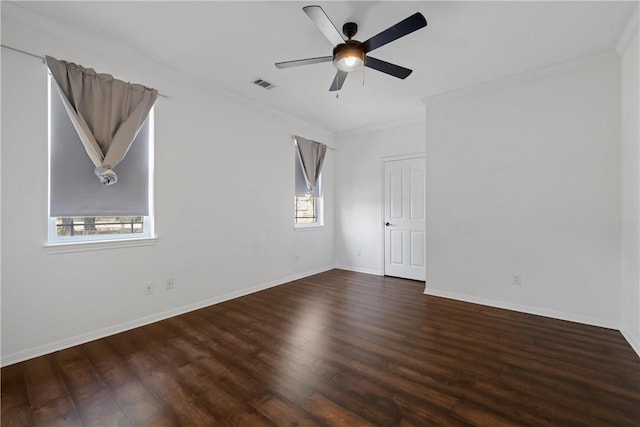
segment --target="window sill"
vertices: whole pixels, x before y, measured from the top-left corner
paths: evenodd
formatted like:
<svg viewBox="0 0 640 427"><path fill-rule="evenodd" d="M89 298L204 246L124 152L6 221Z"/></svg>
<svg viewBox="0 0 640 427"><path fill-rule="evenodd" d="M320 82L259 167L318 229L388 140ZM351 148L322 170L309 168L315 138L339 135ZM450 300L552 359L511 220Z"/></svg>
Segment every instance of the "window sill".
<svg viewBox="0 0 640 427"><path fill-rule="evenodd" d="M294 229L296 232L299 231L309 231L320 230L324 228L326 226L323 224L301 224L297 225L294 225Z"/></svg>
<svg viewBox="0 0 640 427"><path fill-rule="evenodd" d="M84 241L66 242L46 243L44 247L47 253L54 254L80 252L111 249L147 246L151 246L156 244L158 239L157 237L144 237L142 238L137 238L110 240L98 241Z"/></svg>

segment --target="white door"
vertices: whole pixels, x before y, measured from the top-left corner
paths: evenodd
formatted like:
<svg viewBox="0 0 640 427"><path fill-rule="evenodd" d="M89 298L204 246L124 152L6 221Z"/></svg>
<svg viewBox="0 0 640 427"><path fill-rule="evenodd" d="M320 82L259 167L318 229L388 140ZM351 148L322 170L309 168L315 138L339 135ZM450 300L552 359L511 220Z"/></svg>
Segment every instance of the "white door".
<svg viewBox="0 0 640 427"><path fill-rule="evenodd" d="M402 160L384 161L384 197L385 275L424 281L426 277L425 268L425 157Z"/></svg>

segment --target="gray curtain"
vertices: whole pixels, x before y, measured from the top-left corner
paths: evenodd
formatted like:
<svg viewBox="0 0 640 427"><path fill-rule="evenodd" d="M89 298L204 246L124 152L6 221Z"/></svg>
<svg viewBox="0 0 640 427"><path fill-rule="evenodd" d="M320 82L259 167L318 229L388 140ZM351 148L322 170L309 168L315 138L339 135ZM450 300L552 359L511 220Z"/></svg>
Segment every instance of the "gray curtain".
<svg viewBox="0 0 640 427"><path fill-rule="evenodd" d="M295 197L320 197L320 184L317 185L311 194L309 194L302 166L299 155L296 148L296 153L294 154L295 160Z"/></svg>
<svg viewBox="0 0 640 427"><path fill-rule="evenodd" d="M95 167L94 173L103 185L111 185L117 182L117 176L113 169L124 158L141 127L145 121L158 96L157 90L115 79L109 74L96 73L93 69L88 69L78 65L47 56L46 61L58 88L68 114L88 155Z"/></svg>
<svg viewBox="0 0 640 427"><path fill-rule="evenodd" d="M303 138L299 136L295 136L296 145L307 188L307 194L312 195L317 186L320 175L322 171L323 163L327 148L325 144Z"/></svg>

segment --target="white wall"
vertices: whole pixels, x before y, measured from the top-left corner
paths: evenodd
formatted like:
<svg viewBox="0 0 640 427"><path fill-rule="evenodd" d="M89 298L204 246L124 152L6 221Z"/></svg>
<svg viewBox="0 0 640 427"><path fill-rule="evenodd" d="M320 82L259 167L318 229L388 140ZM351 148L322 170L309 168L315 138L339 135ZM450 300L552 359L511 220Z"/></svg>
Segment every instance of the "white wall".
<svg viewBox="0 0 640 427"><path fill-rule="evenodd" d="M471 91L426 100L427 204L427 284L425 292L571 320L617 328L619 322L620 274L620 68L617 56L612 52L573 64L568 64L478 87ZM512 286L512 273L522 274L522 286Z"/></svg>
<svg viewBox="0 0 640 427"><path fill-rule="evenodd" d="M39 60L2 48L2 361L4 365L254 290L334 267L334 261L335 152L329 150L324 171L325 207L325 227L300 233L293 230L294 148L291 134L298 134L333 145L333 134L265 109L243 99L208 88L169 69L148 61L123 46L110 45L87 34L78 34L3 4L2 43L28 51L55 56L111 73L120 78L156 87L170 99L160 98L156 105L155 151L156 229L159 241L152 246L53 254L43 247L47 234L47 109L46 68ZM155 281L155 294L143 296L143 282ZM176 290L164 290L164 279L175 277Z"/></svg>
<svg viewBox="0 0 640 427"><path fill-rule="evenodd" d="M423 120L421 118L413 122L372 131L338 136L339 151L337 161L337 179L336 246L336 262L338 267L351 270L381 275L383 274L383 225L382 206L383 200L382 187L383 183L382 166L384 158L424 152L425 133Z"/></svg>
<svg viewBox="0 0 640 427"><path fill-rule="evenodd" d="M639 121L640 112L638 102L640 97L639 74L638 9L635 14L630 22L633 33L629 35L622 53L621 68L621 76L622 126L621 131L622 151L621 155L622 163L621 179L622 187L621 281L621 331L640 356L640 211L639 207L640 183L639 162L640 164Z"/></svg>

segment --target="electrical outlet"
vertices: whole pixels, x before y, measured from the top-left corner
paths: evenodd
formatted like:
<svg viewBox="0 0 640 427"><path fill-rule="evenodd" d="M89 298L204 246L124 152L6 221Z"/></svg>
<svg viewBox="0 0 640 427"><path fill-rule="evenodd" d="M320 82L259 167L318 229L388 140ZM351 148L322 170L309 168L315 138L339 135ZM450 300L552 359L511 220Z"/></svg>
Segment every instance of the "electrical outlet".
<svg viewBox="0 0 640 427"><path fill-rule="evenodd" d="M144 295L149 295L153 294L153 282L149 281L144 284Z"/></svg>
<svg viewBox="0 0 640 427"><path fill-rule="evenodd" d="M299 262L299 257L300 256L296 255L294 256L294 260L296 263Z"/></svg>
<svg viewBox="0 0 640 427"><path fill-rule="evenodd" d="M516 273L512 274L512 285L517 286L523 285L522 284L522 275L519 273Z"/></svg>
<svg viewBox="0 0 640 427"><path fill-rule="evenodd" d="M169 278L165 280L166 289L169 290L173 290L175 287L175 282L173 278Z"/></svg>
<svg viewBox="0 0 640 427"><path fill-rule="evenodd" d="M361 251L360 249L356 249L356 256L359 257L361 256Z"/></svg>

